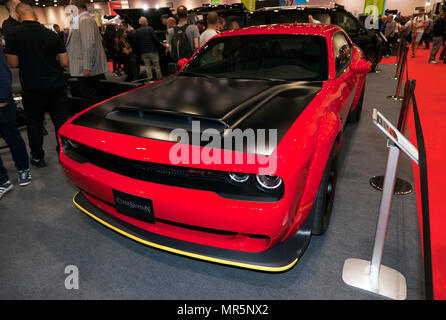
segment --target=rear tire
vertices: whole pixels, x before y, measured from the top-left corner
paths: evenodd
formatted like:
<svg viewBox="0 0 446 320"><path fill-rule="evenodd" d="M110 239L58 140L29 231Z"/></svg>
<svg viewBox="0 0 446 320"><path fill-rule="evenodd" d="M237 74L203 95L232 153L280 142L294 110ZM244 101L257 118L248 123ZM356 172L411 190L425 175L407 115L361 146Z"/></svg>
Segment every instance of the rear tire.
<svg viewBox="0 0 446 320"><path fill-rule="evenodd" d="M353 112L350 113L348 117L348 123L358 123L360 120L360 118L362 110L365 92L365 88L366 84L365 81L363 87L361 94L361 95Z"/></svg>
<svg viewBox="0 0 446 320"><path fill-rule="evenodd" d="M370 49L366 51L365 55L367 60L371 63L372 67L370 72L375 72L377 68L379 61L379 53L376 51L378 50Z"/></svg>
<svg viewBox="0 0 446 320"><path fill-rule="evenodd" d="M310 213L314 216L312 231L312 235L322 235L327 231L330 221L334 199L336 186L338 166L338 144L335 142L330 152L317 194Z"/></svg>

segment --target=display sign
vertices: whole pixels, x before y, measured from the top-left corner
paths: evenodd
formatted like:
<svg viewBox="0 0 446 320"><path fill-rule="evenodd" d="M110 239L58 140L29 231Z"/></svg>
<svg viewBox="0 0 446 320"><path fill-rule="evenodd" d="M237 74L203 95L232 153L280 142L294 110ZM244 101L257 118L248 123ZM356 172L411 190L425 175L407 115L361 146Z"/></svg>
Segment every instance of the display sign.
<svg viewBox="0 0 446 320"><path fill-rule="evenodd" d="M248 10L253 11L255 10L255 0L242 0L242 2Z"/></svg>
<svg viewBox="0 0 446 320"><path fill-rule="evenodd" d="M291 6L307 4L307 0L281 0L281 5L284 6Z"/></svg>
<svg viewBox="0 0 446 320"><path fill-rule="evenodd" d="M390 140L411 158L418 164L418 151L416 147L395 127L379 112L374 107L372 115L373 122Z"/></svg>
<svg viewBox="0 0 446 320"><path fill-rule="evenodd" d="M365 15L370 14L371 8L375 8L376 12L379 14L384 14L384 12L386 0L365 0L364 9L364 13Z"/></svg>
<svg viewBox="0 0 446 320"><path fill-rule="evenodd" d="M108 3L111 16L112 15L119 15L113 10L118 9L122 9L122 6L121 1L112 1Z"/></svg>

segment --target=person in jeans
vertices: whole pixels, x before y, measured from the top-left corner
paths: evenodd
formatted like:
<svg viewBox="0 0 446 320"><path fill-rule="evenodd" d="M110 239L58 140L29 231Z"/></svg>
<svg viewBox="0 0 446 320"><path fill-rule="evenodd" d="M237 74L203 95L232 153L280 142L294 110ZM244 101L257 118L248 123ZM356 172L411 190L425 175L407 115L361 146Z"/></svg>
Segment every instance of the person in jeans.
<svg viewBox="0 0 446 320"><path fill-rule="evenodd" d="M444 36L446 31L446 24L445 13L446 12L442 11L439 16L434 22L432 34L433 36L433 43L428 62L434 64L438 63L437 59L436 61L436 56L439 50Z"/></svg>
<svg viewBox="0 0 446 320"><path fill-rule="evenodd" d="M146 70L147 78L150 82L153 78L152 68L155 71L156 79L161 79L162 75L159 60L159 55L157 49L159 42L156 36L152 27L148 26L148 20L144 17L140 17L139 20L140 28L137 29L135 35L135 44L137 51L144 63Z"/></svg>
<svg viewBox="0 0 446 320"><path fill-rule="evenodd" d="M22 89L22 100L27 121L27 133L32 156L31 164L37 167L45 167L43 144L43 122L47 110L55 127L57 146L59 152L59 145L56 133L67 119L67 97L63 67L68 67L68 57L63 42L56 33L46 28L37 21L32 7L25 3L20 3L16 9L21 25L10 30L7 36L6 47L7 60L11 67L19 67L19 72Z"/></svg>
<svg viewBox="0 0 446 320"><path fill-rule="evenodd" d="M384 34L387 39L387 41L385 47L385 56L388 57L390 56L392 52L391 48L392 46L395 42L395 37L396 21L394 21L392 13L387 16L387 20L385 26Z"/></svg>
<svg viewBox="0 0 446 320"><path fill-rule="evenodd" d="M427 27L428 23L428 19L425 14L425 9L421 8L418 15L413 19L413 23L412 44L412 58L414 58L425 29Z"/></svg>
<svg viewBox="0 0 446 320"><path fill-rule="evenodd" d="M25 144L17 128L16 119L16 111L11 92L11 83L12 79L10 70L8 66L2 49L0 47L0 135L5 141L10 148L15 165L18 171L18 182L21 187L31 183L31 174L29 168L29 161ZM9 179L6 168L4 167L0 156L0 199L8 192L13 189L13 185Z"/></svg>

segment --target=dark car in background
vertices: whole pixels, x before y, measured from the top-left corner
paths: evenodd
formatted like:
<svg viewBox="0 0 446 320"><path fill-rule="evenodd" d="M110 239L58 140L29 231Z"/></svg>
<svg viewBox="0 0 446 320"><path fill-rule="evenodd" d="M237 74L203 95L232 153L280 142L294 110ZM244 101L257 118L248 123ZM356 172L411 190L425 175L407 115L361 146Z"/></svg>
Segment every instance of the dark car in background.
<svg viewBox="0 0 446 320"><path fill-rule="evenodd" d="M206 17L209 12L215 12L221 17L225 19L227 27L233 21L237 21L240 27L244 27L247 26L247 17L249 12L246 8L243 3L234 3L236 4L212 5L205 5L189 10L189 15L192 16L195 21L202 20L206 25Z"/></svg>
<svg viewBox="0 0 446 320"><path fill-rule="evenodd" d="M309 22L308 16L311 15L315 19L324 24L334 24L343 28L354 43L360 47L364 53L367 59L372 65L372 71L374 71L382 58L382 39L373 31L368 30L350 13L341 6L335 5L334 6L320 7L301 5L302 6L282 7L266 7L248 13L248 25L252 26L269 24L292 23L297 22L302 23Z"/></svg>

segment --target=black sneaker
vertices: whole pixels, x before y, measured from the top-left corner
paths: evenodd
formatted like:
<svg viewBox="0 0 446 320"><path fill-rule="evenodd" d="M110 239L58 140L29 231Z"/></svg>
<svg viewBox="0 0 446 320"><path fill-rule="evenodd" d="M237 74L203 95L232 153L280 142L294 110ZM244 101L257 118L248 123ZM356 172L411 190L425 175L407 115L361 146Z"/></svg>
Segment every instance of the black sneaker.
<svg viewBox="0 0 446 320"><path fill-rule="evenodd" d="M31 164L32 165L38 168L41 168L46 166L45 160L43 159L36 159L32 158L30 162Z"/></svg>
<svg viewBox="0 0 446 320"><path fill-rule="evenodd" d="M32 180L32 177L29 169L25 169L27 170L19 170L18 173L18 182L20 186L25 186L30 184Z"/></svg>

